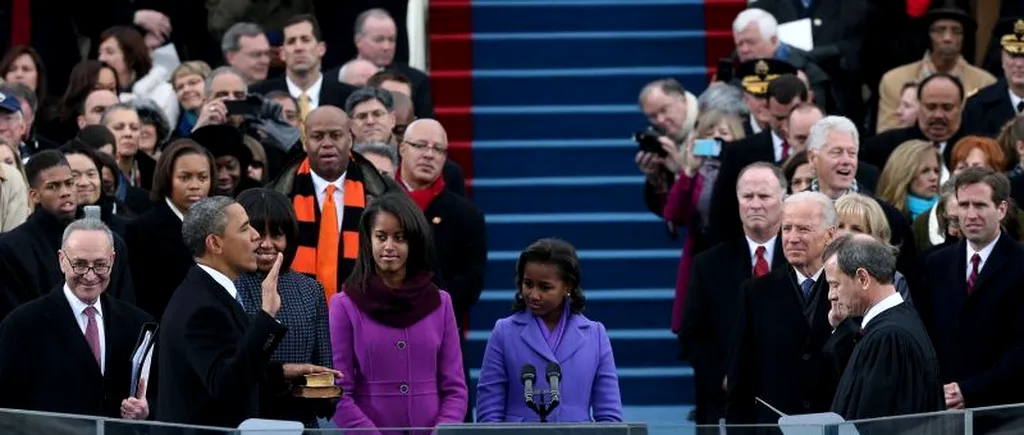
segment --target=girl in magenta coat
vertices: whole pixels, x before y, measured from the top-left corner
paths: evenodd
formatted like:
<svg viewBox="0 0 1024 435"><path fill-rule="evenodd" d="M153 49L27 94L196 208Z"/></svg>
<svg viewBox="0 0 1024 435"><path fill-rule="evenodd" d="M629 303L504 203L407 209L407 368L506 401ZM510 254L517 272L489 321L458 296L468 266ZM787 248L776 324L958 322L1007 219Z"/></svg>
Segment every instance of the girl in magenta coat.
<svg viewBox="0 0 1024 435"><path fill-rule="evenodd" d="M330 302L329 315L334 367L345 376L339 381L343 391L333 419L339 428L379 428L381 433L400 428L432 428L440 424L462 422L467 410L468 395L455 316L449 295L433 285L430 228L424 216L403 192L377 197L364 211L359 224L359 253L354 270L339 293Z"/></svg>

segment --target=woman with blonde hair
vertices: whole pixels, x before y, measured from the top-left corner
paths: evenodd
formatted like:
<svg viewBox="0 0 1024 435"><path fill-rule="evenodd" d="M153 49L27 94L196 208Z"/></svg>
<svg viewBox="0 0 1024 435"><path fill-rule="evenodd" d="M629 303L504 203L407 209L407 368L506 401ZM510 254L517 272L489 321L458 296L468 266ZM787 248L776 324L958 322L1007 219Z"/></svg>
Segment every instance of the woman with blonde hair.
<svg viewBox="0 0 1024 435"><path fill-rule="evenodd" d="M835 203L835 206L839 223L836 236L848 233L861 233L868 234L889 245L892 234L885 213L877 201L867 196L855 193L842 195ZM892 282L905 301L912 302L907 281L903 274L898 269ZM909 275L914 272L906 270ZM898 249L893 247L894 253Z"/></svg>
<svg viewBox="0 0 1024 435"><path fill-rule="evenodd" d="M714 110L709 110L700 114L695 129L686 139L679 155L669 157L679 162L682 169L665 198L662 217L671 224L688 227L688 232L678 269L672 324L672 331L678 331L682 324L683 303L686 299L686 289L689 282L689 269L694 255L709 247L706 237L709 220L711 194L719 172L720 162L717 157L704 157L693 154L696 140L707 139L718 140L720 146L725 147L733 141L743 138L744 132L741 121L737 117Z"/></svg>
<svg viewBox="0 0 1024 435"><path fill-rule="evenodd" d="M926 214L937 202L941 175L942 162L940 153L931 143L921 140L911 140L903 143L897 147L889 158L880 176L877 188L877 196L893 206L911 220L922 214Z"/></svg>

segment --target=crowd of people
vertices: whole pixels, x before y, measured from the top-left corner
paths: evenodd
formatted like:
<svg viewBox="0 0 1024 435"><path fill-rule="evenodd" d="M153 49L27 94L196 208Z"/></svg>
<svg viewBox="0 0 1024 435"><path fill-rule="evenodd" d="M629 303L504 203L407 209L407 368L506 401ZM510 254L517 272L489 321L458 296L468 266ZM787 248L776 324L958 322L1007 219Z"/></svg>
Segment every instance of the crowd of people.
<svg viewBox="0 0 1024 435"><path fill-rule="evenodd" d="M219 11L205 18L221 49L214 56L198 36L180 31L188 17L142 8L111 12L109 28L78 27L94 46L90 58L71 64L21 26L14 26L0 65L0 361L0 407L232 428L253 417L298 421L308 428L428 428L464 422L621 422L622 405L610 338L599 319L587 319L579 258L570 243L544 238L525 248L516 263L512 315L496 321L483 357L476 390L471 388L464 352L470 311L482 292L487 254L484 214L467 197L462 169L451 159L445 126L435 119L428 75L397 60L402 29L385 9L366 9L353 19L354 56L328 62L327 30L302 6L248 21L228 20ZM1024 19L1008 12L991 30L991 52L971 55L981 19L958 3L907 1L906 11L873 1L791 3L763 0L734 17L735 52L698 97L669 77L643 87L638 104L651 123L636 156L648 208L666 221L673 236L686 227L671 325L696 376L695 423L776 423L779 415L834 411L848 420L1021 402L1023 355L1024 222L1018 208L1024 189ZM811 18L816 49L806 52L779 40L779 22ZM139 377L133 356L142 331L157 331L151 375ZM861 29L880 22L901 23L884 56L865 56L880 43ZM311 376L334 377L340 392L311 398L302 383ZM841 11L842 23L821 24Z"/></svg>
<svg viewBox="0 0 1024 435"><path fill-rule="evenodd" d="M776 423L780 415L834 411L848 420L1019 403L1024 344L1021 325L1024 252L1019 205L1024 197L1024 114L1024 17L1020 13L980 13L956 2L802 2L760 1L738 14L732 24L735 54L721 62L712 82L699 96L690 96L675 79L654 80L641 90L638 103L658 138L658 146L641 144L635 163L646 176L644 195L649 210L665 220L672 235L686 227L686 242L679 265L672 330L679 335L680 357L695 369L696 423ZM808 52L781 41L780 23L805 18L811 22L815 49ZM976 34L985 25L990 51L973 56ZM831 244L849 245L851 239L866 243L855 253L835 252ZM891 248L895 263L888 265L874 243ZM884 22L903 24L865 32Z"/></svg>

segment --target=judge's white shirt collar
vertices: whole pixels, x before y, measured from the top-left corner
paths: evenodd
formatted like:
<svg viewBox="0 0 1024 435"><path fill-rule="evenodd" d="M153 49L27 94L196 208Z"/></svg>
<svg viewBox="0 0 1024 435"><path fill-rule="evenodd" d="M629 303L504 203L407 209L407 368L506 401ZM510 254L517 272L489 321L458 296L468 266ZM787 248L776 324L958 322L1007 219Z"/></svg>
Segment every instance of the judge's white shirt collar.
<svg viewBox="0 0 1024 435"><path fill-rule="evenodd" d="M885 298L870 308L865 315L862 321L861 328L864 329L869 322L872 319L883 312L904 302L903 298L898 292L894 292L893 294Z"/></svg>

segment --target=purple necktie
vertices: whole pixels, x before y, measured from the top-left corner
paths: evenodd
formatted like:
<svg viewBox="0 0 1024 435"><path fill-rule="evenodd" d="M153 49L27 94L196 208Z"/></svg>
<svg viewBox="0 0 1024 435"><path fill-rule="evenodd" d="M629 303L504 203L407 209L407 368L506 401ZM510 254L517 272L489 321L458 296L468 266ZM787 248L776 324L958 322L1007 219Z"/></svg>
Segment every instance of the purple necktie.
<svg viewBox="0 0 1024 435"><path fill-rule="evenodd" d="M88 318L85 334L86 340L90 347L97 363L101 368L101 355L99 334L95 316L96 318L97 310L92 305L83 310Z"/></svg>

